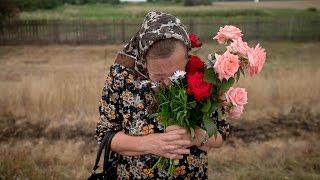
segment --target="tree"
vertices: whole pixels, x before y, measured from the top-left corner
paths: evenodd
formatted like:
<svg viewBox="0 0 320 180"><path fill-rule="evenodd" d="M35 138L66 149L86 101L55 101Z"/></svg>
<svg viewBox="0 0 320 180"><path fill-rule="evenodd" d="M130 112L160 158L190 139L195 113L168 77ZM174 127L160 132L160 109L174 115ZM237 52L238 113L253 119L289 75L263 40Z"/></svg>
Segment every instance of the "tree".
<svg viewBox="0 0 320 180"><path fill-rule="evenodd" d="M211 5L213 1L214 0L185 0L185 1L184 5L187 6L191 6L206 5Z"/></svg>

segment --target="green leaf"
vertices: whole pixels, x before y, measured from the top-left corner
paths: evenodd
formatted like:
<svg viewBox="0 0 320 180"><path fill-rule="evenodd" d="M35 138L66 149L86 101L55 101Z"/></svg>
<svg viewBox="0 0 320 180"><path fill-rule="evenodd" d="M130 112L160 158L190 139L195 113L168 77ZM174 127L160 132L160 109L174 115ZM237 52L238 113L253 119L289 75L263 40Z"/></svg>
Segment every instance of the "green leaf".
<svg viewBox="0 0 320 180"><path fill-rule="evenodd" d="M211 105L210 113L211 113L217 110L219 106L218 102L212 102Z"/></svg>
<svg viewBox="0 0 320 180"><path fill-rule="evenodd" d="M235 79L232 77L227 80L228 81L225 80L222 82L219 89L223 91L227 91L234 83Z"/></svg>
<svg viewBox="0 0 320 180"><path fill-rule="evenodd" d="M196 101L193 101L189 103L192 108L195 108L197 104Z"/></svg>
<svg viewBox="0 0 320 180"><path fill-rule="evenodd" d="M191 126L189 129L191 137L192 137L192 140L194 140L195 136L195 132L193 128Z"/></svg>
<svg viewBox="0 0 320 180"><path fill-rule="evenodd" d="M210 83L217 85L219 82L219 81L215 72L213 68L209 68L205 70L204 75L204 80Z"/></svg>
<svg viewBox="0 0 320 180"><path fill-rule="evenodd" d="M184 112L181 111L180 110L177 114L177 119L181 124L182 122L183 117L182 114Z"/></svg>
<svg viewBox="0 0 320 180"><path fill-rule="evenodd" d="M209 100L207 100L204 104L201 110L203 111L201 112L208 113L211 107L211 101Z"/></svg>
<svg viewBox="0 0 320 180"><path fill-rule="evenodd" d="M213 134L216 139L217 137L218 130L216 124L214 124L213 130L214 128Z"/></svg>
<svg viewBox="0 0 320 180"><path fill-rule="evenodd" d="M154 118L158 116L158 113L154 113L150 115L149 114L149 118Z"/></svg>
<svg viewBox="0 0 320 180"><path fill-rule="evenodd" d="M203 116L203 123L204 127L206 130L209 136L210 137L215 134L216 125L214 124L213 120L211 120L208 116L204 115L206 116Z"/></svg>

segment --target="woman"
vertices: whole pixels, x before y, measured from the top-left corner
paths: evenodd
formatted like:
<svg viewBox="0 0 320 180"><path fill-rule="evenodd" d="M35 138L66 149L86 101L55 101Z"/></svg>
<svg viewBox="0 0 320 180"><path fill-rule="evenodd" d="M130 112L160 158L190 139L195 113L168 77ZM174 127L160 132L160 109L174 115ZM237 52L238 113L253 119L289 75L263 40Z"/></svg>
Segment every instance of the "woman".
<svg viewBox="0 0 320 180"><path fill-rule="evenodd" d="M154 118L149 117L155 110L156 106L154 96L157 89L153 86L158 82L168 86L170 83L169 77L177 70L184 70L188 59L188 54L191 48L186 27L182 24L178 18L166 13L152 11L147 14L139 30L124 47L118 54L116 61L110 68L110 71L106 78L99 109L101 120L98 122L96 130L96 139L99 144L107 131L119 131L113 138L111 144L111 155L110 160L119 179L168 179L169 176L166 170L160 170L156 168L152 171L152 167L160 156L174 159L176 169L173 175L173 179L208 179L208 173L207 169L208 165L207 152L211 147L220 147L223 140L227 137L229 130L229 125L223 121L217 121L219 132L217 138L212 137L208 138L207 132L200 127L197 127L195 132L196 138L192 141L190 136L184 128L175 125L169 126L165 129L162 123Z"/></svg>

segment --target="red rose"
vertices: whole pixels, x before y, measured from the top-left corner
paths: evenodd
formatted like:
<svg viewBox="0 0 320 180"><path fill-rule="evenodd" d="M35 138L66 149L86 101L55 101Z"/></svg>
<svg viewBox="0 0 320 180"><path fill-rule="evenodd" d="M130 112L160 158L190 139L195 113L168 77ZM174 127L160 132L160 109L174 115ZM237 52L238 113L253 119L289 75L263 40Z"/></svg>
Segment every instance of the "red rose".
<svg viewBox="0 0 320 180"><path fill-rule="evenodd" d="M197 35L193 33L190 33L189 36L189 38L191 42L191 48L197 48L202 46L202 43Z"/></svg>
<svg viewBox="0 0 320 180"><path fill-rule="evenodd" d="M189 58L189 60L186 66L186 71L187 73L202 72L203 68L204 68L205 64L198 56L191 55Z"/></svg>
<svg viewBox="0 0 320 180"><path fill-rule="evenodd" d="M196 72L187 75L187 81L188 85L187 89L187 93L195 97L196 101L201 101L206 98L210 97L212 88L211 84L206 82L203 80L204 74L200 72Z"/></svg>

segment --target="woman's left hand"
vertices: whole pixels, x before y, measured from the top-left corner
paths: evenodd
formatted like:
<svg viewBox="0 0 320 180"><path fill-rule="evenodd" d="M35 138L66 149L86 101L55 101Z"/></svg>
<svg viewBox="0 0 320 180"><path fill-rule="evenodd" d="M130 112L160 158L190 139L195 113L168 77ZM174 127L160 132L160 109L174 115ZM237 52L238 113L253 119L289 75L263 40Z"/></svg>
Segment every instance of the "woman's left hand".
<svg viewBox="0 0 320 180"><path fill-rule="evenodd" d="M188 147L195 145L198 145L199 144L198 140L199 138L195 138L197 137L197 132L198 134L199 132L198 133L195 129L195 135L196 137L195 137L193 141L191 135L192 134L186 133L185 135L181 136L182 140L190 140L192 142L191 145L187 146ZM172 125L168 126L165 130L167 132L180 129L184 129L186 128L176 125ZM199 134L198 136L199 137Z"/></svg>

